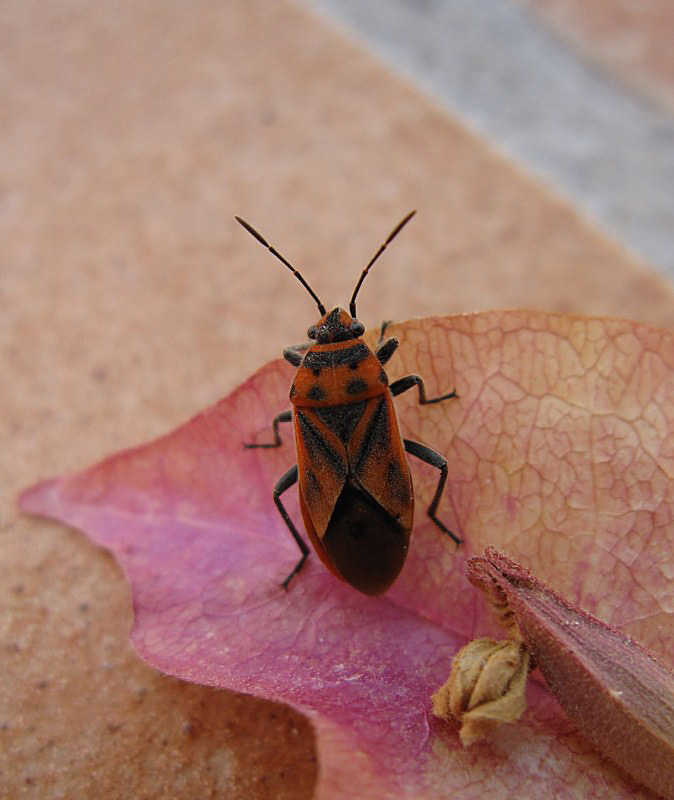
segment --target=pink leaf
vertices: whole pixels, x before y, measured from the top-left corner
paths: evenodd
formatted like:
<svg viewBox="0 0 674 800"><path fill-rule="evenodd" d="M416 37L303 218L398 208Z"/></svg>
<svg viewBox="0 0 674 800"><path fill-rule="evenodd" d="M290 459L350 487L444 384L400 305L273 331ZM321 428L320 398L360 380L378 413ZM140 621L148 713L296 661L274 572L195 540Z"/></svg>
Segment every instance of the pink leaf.
<svg viewBox="0 0 674 800"><path fill-rule="evenodd" d="M116 554L131 582L135 612L133 644L149 664L183 679L246 692L289 703L307 714L315 724L320 769L316 796L322 799L486 797L628 798L650 796L592 749L573 727L543 685L533 685L523 722L483 744L464 750L454 729L431 718L430 695L446 679L453 653L470 637L494 631L488 608L463 577L465 559L491 543L518 559L562 594L667 659L673 650L674 438L674 336L629 322L530 312L493 312L469 316L414 321L391 329L402 342L388 369L391 380L414 371L424 377L431 395L456 387L461 399L420 408L412 391L396 400L403 435L427 443L447 456L451 474L438 514L466 540L459 550L425 517L438 472L411 460L418 506L411 550L400 578L385 596L363 596L328 573L314 555L286 594L279 585L297 560L297 550L272 502L271 488L295 459L289 431L279 450L244 450L242 442L270 436L271 417L287 407L292 368L280 361L266 366L230 396L163 438L117 455L77 475L44 482L23 494L21 507L74 524ZM300 521L295 494L288 491L288 511Z"/></svg>

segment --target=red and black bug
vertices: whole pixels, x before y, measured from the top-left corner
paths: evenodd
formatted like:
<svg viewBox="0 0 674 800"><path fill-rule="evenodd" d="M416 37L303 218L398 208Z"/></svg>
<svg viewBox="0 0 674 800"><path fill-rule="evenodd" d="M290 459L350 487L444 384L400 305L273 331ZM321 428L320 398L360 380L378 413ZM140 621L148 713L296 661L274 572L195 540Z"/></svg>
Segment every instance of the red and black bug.
<svg viewBox="0 0 674 800"><path fill-rule="evenodd" d="M411 374L389 384L384 367L400 344L396 338L385 338L386 322L382 325L379 342L374 352L360 338L366 329L356 317L356 297L369 269L414 214L414 210L401 220L362 271L350 301L349 312L338 307L328 312L301 274L248 223L236 216L238 222L291 270L316 302L322 318L306 332L312 342L284 349L283 357L298 370L289 393L293 410L280 413L273 419L273 442L243 445L248 448L272 448L281 446L280 423L293 421L298 462L278 480L273 492L273 500L301 552L301 558L282 584L286 588L308 558L309 549L281 502L281 495L298 481L300 506L307 533L318 556L331 572L362 592L374 596L387 590L400 573L407 554L413 521L414 495L406 452L437 468L441 474L427 513L438 527L458 544L460 540L435 515L447 477L447 459L427 446L401 437L392 398L416 386L421 405L457 397L455 390L436 398L427 398L422 378Z"/></svg>

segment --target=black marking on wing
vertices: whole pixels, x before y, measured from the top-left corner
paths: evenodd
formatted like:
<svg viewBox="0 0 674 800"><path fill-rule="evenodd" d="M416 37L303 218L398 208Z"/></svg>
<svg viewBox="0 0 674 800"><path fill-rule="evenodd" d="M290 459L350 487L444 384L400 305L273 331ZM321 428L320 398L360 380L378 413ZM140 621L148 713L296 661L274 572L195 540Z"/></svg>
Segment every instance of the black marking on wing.
<svg viewBox="0 0 674 800"><path fill-rule="evenodd" d="M365 359L370 355L370 351L366 345L362 343L356 343L352 346L347 348L320 350L315 349L307 352L304 358L303 365L312 370L342 366L346 365L352 367Z"/></svg>
<svg viewBox="0 0 674 800"><path fill-rule="evenodd" d="M371 454L373 450L377 448L379 442L386 441L389 434L388 425L388 409L384 398L382 398L372 415L371 420L365 433L361 447L358 453L358 459L355 470L357 474L362 467L363 463Z"/></svg>
<svg viewBox="0 0 674 800"><path fill-rule="evenodd" d="M296 410L296 416L301 435L310 456L312 460L323 458L327 461L339 477L345 478L347 474L347 470L344 459L327 443L325 439L309 420L301 410Z"/></svg>
<svg viewBox="0 0 674 800"><path fill-rule="evenodd" d="M313 469L307 467L306 472L306 484L304 488L307 498L310 503L315 502L318 497L320 497L321 489L319 481Z"/></svg>
<svg viewBox="0 0 674 800"><path fill-rule="evenodd" d="M401 468L400 462L394 459L390 459L387 466L387 488L390 495L395 501L396 505L401 506L407 505L412 500L408 475Z"/></svg>
<svg viewBox="0 0 674 800"><path fill-rule="evenodd" d="M338 436L341 441L347 444L351 437L356 426L362 417L367 400L362 402L345 404L314 409L321 420L328 428Z"/></svg>

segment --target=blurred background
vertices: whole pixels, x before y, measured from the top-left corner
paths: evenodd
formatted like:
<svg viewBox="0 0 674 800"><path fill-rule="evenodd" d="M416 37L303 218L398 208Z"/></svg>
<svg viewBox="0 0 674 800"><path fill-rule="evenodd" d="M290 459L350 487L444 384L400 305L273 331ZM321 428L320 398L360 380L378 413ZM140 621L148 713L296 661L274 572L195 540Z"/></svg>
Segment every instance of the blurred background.
<svg viewBox="0 0 674 800"><path fill-rule="evenodd" d="M0 466L0 797L309 798L316 772L311 727L301 715L272 703L177 682L142 665L127 643L132 619L128 588L115 562L76 531L17 513L15 494L42 477L81 468L111 452L161 434L229 391L288 344L301 341L317 310L295 279L234 222L235 213L247 219L296 265L327 305L347 303L360 270L395 223L412 207L419 212L369 277L359 296L359 316L369 327L388 319L509 307L532 307L634 318L653 325L671 326L674 217L674 6L667 0L500 0L366 0L193 0L122 0L110 5L81 0L5 0L0 7L0 352L3 380L0 404L4 457Z"/></svg>
<svg viewBox="0 0 674 800"><path fill-rule="evenodd" d="M394 68L410 78L420 88L532 174L547 183L623 245L672 276L674 272L674 128L674 55L667 25L671 22L671 4L658 0L636 3L619 0L602 0L588 4L572 0L483 0L479 2L408 0L362 3L357 0L309 0L309 5L322 11Z"/></svg>

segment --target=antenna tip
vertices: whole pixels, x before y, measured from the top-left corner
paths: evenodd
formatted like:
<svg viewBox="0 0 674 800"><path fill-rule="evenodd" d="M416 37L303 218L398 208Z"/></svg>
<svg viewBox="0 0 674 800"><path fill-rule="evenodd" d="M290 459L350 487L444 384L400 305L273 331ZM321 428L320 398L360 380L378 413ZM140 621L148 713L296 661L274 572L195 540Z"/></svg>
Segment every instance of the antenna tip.
<svg viewBox="0 0 674 800"><path fill-rule="evenodd" d="M247 222L242 218L235 214L235 220L255 238L261 244L269 249L271 249L268 243L260 233Z"/></svg>

